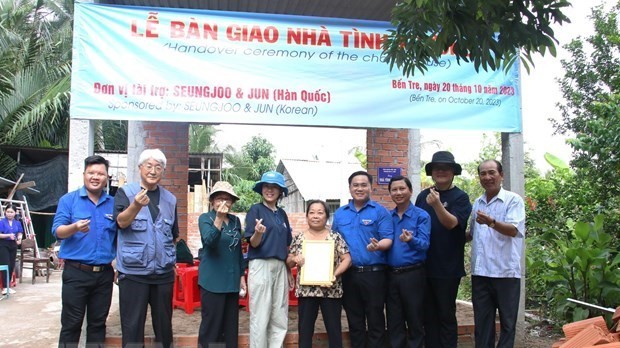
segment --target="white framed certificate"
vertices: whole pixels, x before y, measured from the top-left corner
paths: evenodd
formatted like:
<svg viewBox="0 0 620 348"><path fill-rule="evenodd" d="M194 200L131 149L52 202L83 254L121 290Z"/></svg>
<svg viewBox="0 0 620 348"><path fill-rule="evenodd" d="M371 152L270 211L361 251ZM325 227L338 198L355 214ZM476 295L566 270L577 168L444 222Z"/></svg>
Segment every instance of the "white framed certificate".
<svg viewBox="0 0 620 348"><path fill-rule="evenodd" d="M334 252L335 240L304 240L302 246L302 254L304 258L304 264L301 268L301 272L300 285L309 285L330 286L332 283L334 271Z"/></svg>

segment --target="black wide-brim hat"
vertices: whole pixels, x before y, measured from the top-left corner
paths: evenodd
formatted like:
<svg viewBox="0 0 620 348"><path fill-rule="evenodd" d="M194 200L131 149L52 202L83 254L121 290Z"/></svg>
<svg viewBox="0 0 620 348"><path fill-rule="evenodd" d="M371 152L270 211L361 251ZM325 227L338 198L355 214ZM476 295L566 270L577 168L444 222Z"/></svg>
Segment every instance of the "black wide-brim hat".
<svg viewBox="0 0 620 348"><path fill-rule="evenodd" d="M431 162L427 163L425 166L425 171L427 176L432 176L432 169L435 164L447 164L451 166L455 175L461 175L462 171L461 165L455 162L453 154L448 151L439 151L433 154Z"/></svg>

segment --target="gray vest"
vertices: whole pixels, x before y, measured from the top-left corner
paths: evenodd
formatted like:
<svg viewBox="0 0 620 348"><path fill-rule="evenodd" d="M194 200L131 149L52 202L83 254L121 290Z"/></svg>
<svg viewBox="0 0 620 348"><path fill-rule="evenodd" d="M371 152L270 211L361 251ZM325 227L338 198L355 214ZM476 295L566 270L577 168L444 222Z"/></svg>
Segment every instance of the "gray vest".
<svg viewBox="0 0 620 348"><path fill-rule="evenodd" d="M172 270L176 262L176 249L173 238L172 231L175 215L176 197L163 187L159 186L160 196L159 213L155 221L153 221L148 206L143 207L129 226L123 229L119 229L118 237L116 265L118 271L126 274L139 275L163 274ZM134 197L141 191L140 183L132 183L122 187L130 203L134 201Z"/></svg>

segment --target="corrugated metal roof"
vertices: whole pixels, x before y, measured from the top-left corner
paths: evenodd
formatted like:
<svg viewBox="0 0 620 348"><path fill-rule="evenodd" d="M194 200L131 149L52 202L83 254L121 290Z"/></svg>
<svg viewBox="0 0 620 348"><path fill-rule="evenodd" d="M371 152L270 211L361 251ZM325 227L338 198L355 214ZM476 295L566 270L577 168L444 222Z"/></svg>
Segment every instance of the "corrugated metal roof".
<svg viewBox="0 0 620 348"><path fill-rule="evenodd" d="M351 173L365 169L358 163L328 162L321 161L282 159L278 165L277 171L282 172L285 167L297 188L305 200L316 199L346 199L350 198L347 180Z"/></svg>
<svg viewBox="0 0 620 348"><path fill-rule="evenodd" d="M390 21L392 9L397 0L315 0L311 1L305 0L268 0L264 1L236 0L227 1L217 0L102 0L96 2L106 4L179 8L187 8L243 12L281 14L358 19L363 19L383 21Z"/></svg>

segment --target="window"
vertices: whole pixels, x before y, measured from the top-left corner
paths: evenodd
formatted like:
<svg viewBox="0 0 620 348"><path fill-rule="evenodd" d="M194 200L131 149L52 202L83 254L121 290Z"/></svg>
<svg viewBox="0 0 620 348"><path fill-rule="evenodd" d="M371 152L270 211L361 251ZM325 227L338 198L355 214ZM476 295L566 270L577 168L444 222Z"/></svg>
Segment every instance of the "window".
<svg viewBox="0 0 620 348"><path fill-rule="evenodd" d="M336 211L340 206L340 200L327 200L326 202L329 209L330 217L328 223L330 225L332 224L334 216L334 214Z"/></svg>

